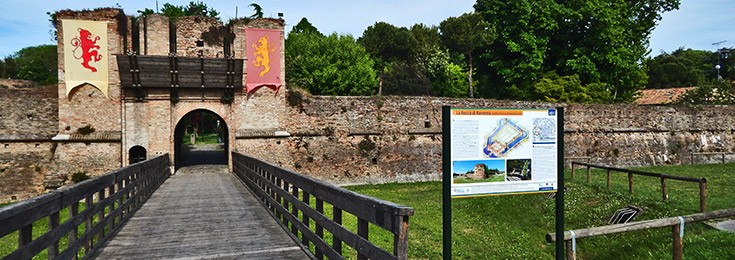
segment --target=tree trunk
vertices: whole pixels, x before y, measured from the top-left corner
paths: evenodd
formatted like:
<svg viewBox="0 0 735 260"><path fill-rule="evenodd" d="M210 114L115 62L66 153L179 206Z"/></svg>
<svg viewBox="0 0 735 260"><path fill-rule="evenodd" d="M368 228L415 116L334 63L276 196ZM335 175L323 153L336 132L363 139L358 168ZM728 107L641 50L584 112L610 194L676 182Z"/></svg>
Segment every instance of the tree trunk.
<svg viewBox="0 0 735 260"><path fill-rule="evenodd" d="M468 52L469 62L468 78L469 86L469 97L472 98L474 97L473 92L473 82L472 78L473 72L473 61L471 52Z"/></svg>
<svg viewBox="0 0 735 260"><path fill-rule="evenodd" d="M378 96L382 96L382 88L383 82L384 66L384 62L381 58L381 64L379 80L379 89Z"/></svg>

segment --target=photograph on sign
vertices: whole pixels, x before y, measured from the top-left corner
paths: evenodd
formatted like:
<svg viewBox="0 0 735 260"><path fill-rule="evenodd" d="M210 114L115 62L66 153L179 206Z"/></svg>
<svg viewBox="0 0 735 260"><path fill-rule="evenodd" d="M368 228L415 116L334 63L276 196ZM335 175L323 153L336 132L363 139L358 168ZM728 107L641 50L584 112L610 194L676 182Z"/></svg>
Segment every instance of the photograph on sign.
<svg viewBox="0 0 735 260"><path fill-rule="evenodd" d="M494 109L452 108L450 117L452 176L452 197L464 197L523 193L550 192L557 190L557 122L556 109Z"/></svg>

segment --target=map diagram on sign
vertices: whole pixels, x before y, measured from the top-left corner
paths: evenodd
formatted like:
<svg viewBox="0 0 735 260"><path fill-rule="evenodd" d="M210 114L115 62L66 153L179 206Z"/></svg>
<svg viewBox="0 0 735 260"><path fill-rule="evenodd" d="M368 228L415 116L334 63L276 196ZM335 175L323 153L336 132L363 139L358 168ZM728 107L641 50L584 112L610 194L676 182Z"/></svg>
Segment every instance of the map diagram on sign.
<svg viewBox="0 0 735 260"><path fill-rule="evenodd" d="M556 139L556 135L557 127L554 120L550 118L535 118L533 121L534 128L533 130L534 142L554 142Z"/></svg>
<svg viewBox="0 0 735 260"><path fill-rule="evenodd" d="M488 157L493 158L505 157L509 152L520 145L524 141L528 139L528 131L519 126L518 124L507 118L498 119L498 125L492 132L488 138L483 150L484 154Z"/></svg>

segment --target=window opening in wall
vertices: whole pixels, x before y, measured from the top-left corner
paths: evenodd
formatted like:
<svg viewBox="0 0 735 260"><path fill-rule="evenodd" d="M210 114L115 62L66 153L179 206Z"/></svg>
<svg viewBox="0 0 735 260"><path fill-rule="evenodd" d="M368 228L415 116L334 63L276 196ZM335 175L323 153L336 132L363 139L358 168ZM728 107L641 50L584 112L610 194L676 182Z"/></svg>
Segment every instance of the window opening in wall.
<svg viewBox="0 0 735 260"><path fill-rule="evenodd" d="M35 144L36 149L37 148L40 147L40 144L36 143L38 144Z"/></svg>
<svg viewBox="0 0 735 260"><path fill-rule="evenodd" d="M129 164L133 164L138 162L145 161L147 158L147 152L145 148L139 145L138 145L131 147L129 151Z"/></svg>
<svg viewBox="0 0 735 260"><path fill-rule="evenodd" d="M4 144L4 148L8 148L9 146L9 144Z"/></svg>
<svg viewBox="0 0 735 260"><path fill-rule="evenodd" d="M424 124L425 128L429 128L431 127L431 123L429 119L429 117L427 114L425 117Z"/></svg>

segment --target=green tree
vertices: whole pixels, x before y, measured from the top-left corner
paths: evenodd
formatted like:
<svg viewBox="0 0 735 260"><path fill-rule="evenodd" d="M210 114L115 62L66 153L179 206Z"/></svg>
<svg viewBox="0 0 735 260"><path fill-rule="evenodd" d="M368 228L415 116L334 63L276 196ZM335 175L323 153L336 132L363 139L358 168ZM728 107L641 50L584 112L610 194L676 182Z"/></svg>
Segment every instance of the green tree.
<svg viewBox="0 0 735 260"><path fill-rule="evenodd" d="M466 55L468 68L467 75L469 85L468 89L469 93L469 97L474 97L472 76L473 78L473 54L475 50L483 46L489 45L495 39L495 30L477 13L467 13L457 17L450 17L440 23L441 33L441 38L444 44L452 51Z"/></svg>
<svg viewBox="0 0 735 260"><path fill-rule="evenodd" d="M383 79L385 72L386 64L393 61L400 60L405 60L410 56L412 46L416 45L416 40L412 35L407 28L403 27L399 28L384 22L378 22L368 28L363 32L363 36L357 41L378 61L379 67L379 72L378 95L382 95L383 83Z"/></svg>
<svg viewBox="0 0 735 260"><path fill-rule="evenodd" d="M292 29L290 33L307 33L316 34L322 36L324 35L322 33L318 31L318 29L311 24L306 17L303 17Z"/></svg>
<svg viewBox="0 0 735 260"><path fill-rule="evenodd" d="M58 74L57 69L58 65L57 58L57 49L55 45L41 45L37 46L27 47L22 49L10 56L5 58L2 64L2 77L30 80L38 83L42 85L50 85L58 83Z"/></svg>
<svg viewBox="0 0 735 260"><path fill-rule="evenodd" d="M376 83L376 75L373 69L374 63L364 48L356 42L351 35L339 35L335 33L328 36L324 36L314 33L300 33L292 31L288 36L285 43L286 47L285 53L286 61L287 85L296 86L306 89L312 94L323 95L370 95L374 93Z"/></svg>
<svg viewBox="0 0 735 260"><path fill-rule="evenodd" d="M204 2L198 1L192 1L187 5L181 6L177 6L169 3L165 3L161 9L161 13L165 16L173 18L185 16L202 16L214 18L220 21L219 12L213 9L208 7ZM153 11L149 9L142 10L138 13L145 14Z"/></svg>
<svg viewBox="0 0 735 260"><path fill-rule="evenodd" d="M648 79L647 88L660 88L683 87L695 86L704 81L705 77L713 68L710 57L717 54L709 51L686 49L681 48L669 54L664 52L654 58L646 60Z"/></svg>
<svg viewBox="0 0 735 260"><path fill-rule="evenodd" d="M693 90L686 93L678 100L678 103L696 105L731 105L735 104L735 85L722 80L718 80L706 80Z"/></svg>
<svg viewBox="0 0 735 260"><path fill-rule="evenodd" d="M663 13L678 8L679 0L617 0L613 1L601 0L577 1L529 0L509 1L491 0L478 0L474 7L498 32L498 38L490 47L486 49L482 58L488 65L486 83L495 87L493 93L506 97L526 99L531 98L529 88L541 79L545 73L552 70L563 76L578 75L582 85L602 82L616 101L628 101L632 99L636 91L645 85L647 76L643 62L647 51L650 34Z"/></svg>

